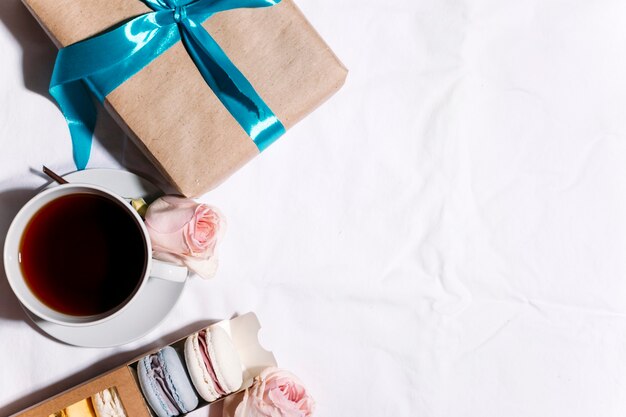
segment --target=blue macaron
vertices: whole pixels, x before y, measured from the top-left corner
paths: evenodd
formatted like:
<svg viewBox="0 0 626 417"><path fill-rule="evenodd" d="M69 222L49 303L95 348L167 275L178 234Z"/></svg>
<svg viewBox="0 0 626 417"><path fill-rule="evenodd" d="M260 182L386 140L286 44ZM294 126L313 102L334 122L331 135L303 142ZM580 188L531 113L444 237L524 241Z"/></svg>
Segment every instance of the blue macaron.
<svg viewBox="0 0 626 417"><path fill-rule="evenodd" d="M193 411L198 406L198 398L191 384L186 372L176 351L172 347L168 346L155 353L142 358L138 363L137 370L140 386L147 402L158 417L173 417Z"/></svg>

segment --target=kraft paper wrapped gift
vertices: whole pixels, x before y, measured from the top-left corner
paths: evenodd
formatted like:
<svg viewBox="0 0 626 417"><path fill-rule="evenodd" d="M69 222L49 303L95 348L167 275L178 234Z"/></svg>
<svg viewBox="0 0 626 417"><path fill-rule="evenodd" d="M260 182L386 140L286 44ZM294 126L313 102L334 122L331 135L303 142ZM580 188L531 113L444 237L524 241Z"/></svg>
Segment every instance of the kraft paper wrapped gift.
<svg viewBox="0 0 626 417"><path fill-rule="evenodd" d="M189 197L198 196L215 187L259 153L258 148L209 87L182 44L178 42L108 95L103 105L132 139L181 193ZM283 124L287 130L326 100L342 86L347 74L346 69L291 0L283 0L279 4L266 8L229 10L212 15L203 25ZM139 0L22 0L59 48L98 34L131 18L152 11Z"/></svg>

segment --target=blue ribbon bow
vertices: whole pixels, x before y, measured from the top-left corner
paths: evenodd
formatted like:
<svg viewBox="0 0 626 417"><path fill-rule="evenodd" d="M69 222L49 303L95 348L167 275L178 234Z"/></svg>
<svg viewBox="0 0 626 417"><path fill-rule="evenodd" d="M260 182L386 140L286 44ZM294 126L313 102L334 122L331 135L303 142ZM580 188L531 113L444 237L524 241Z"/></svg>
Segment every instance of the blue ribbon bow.
<svg viewBox="0 0 626 417"><path fill-rule="evenodd" d="M50 93L58 103L68 123L73 144L74 160L78 169L84 169L89 159L92 137L96 120L96 109L89 93L89 89L101 103L108 94L145 67L162 53L181 40L192 59L208 85L261 151L272 143L286 131L276 116L201 24L215 13L236 8L251 8L268 7L277 4L282 0L140 0L154 11L131 19L123 24L104 33L61 49L57 56L50 86Z"/></svg>

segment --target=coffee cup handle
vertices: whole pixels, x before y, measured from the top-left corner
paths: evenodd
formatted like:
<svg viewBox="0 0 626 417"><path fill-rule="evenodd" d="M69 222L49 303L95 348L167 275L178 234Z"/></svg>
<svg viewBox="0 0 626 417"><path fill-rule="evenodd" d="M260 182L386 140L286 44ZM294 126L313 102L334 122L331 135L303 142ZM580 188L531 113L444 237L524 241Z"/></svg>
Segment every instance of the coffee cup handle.
<svg viewBox="0 0 626 417"><path fill-rule="evenodd" d="M166 280L181 283L185 281L187 277L189 272L187 268L183 266L176 265L171 263L161 261L156 259L152 259L152 267L150 272L150 276L152 277Z"/></svg>

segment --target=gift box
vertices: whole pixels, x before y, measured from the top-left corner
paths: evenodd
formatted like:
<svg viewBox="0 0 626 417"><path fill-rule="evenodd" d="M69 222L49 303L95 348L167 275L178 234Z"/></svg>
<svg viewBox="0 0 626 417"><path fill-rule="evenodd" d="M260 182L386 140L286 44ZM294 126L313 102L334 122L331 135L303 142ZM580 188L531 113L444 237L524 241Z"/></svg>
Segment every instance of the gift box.
<svg viewBox="0 0 626 417"><path fill-rule="evenodd" d="M137 145L181 193L189 197L198 196L215 187L260 152L259 148L207 84L182 42L178 42L105 96L103 105ZM346 69L291 0L283 0L274 6L259 8L240 8L222 11L211 16L202 25L222 49L287 130L312 111L341 87L347 75ZM104 32L132 18L153 11L139 0L22 0L58 47L64 47Z"/></svg>

